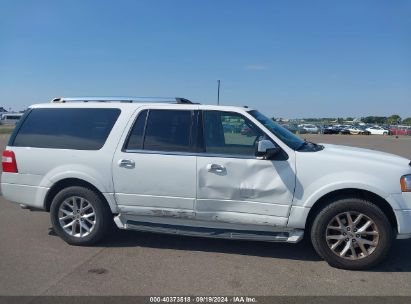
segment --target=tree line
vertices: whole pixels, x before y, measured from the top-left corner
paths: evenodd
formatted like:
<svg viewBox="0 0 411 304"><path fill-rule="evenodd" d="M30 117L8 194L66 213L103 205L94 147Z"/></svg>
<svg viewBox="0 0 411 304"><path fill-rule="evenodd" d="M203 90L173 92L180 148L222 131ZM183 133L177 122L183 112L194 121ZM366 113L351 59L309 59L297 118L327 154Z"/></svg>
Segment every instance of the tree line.
<svg viewBox="0 0 411 304"><path fill-rule="evenodd" d="M403 119L397 114L395 114L388 117L380 116L372 116L362 117L361 120L362 122L367 123L374 124L372 123L379 124L388 124L392 125L396 124L411 125L411 117L410 117Z"/></svg>

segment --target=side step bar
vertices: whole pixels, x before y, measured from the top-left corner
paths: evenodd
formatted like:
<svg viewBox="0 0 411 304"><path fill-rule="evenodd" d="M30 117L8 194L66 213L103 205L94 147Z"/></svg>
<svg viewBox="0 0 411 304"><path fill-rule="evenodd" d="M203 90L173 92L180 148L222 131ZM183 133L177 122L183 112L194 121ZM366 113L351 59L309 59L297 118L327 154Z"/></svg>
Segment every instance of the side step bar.
<svg viewBox="0 0 411 304"><path fill-rule="evenodd" d="M128 220L124 224L118 216L114 218L115 222L120 229L132 230L157 233L191 236L214 238L261 241L272 242L280 242L297 243L303 238L303 230L297 230L273 232L263 231L241 230L214 228L196 227L191 226L175 225L156 223Z"/></svg>

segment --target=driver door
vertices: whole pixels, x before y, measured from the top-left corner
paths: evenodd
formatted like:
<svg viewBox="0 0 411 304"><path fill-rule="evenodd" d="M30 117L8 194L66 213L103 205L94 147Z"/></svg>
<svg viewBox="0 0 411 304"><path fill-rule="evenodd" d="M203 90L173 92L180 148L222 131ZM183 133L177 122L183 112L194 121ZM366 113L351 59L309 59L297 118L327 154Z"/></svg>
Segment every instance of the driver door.
<svg viewBox="0 0 411 304"><path fill-rule="evenodd" d="M239 113L233 112L211 111L203 111L203 130L204 152L197 157L197 189L196 214L198 219L215 222L233 223L243 225L265 225L286 226L288 216L292 201L295 183L295 176L293 162L294 156L289 156L283 151L278 155L277 160L268 160L258 159L255 155L256 143L262 139L270 139L252 121Z"/></svg>

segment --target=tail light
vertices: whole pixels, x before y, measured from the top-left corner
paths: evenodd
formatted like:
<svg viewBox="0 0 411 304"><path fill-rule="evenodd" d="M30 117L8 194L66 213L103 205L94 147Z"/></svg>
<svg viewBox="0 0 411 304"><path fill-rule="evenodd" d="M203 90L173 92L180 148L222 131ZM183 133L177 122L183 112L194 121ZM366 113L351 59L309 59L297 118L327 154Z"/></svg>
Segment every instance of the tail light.
<svg viewBox="0 0 411 304"><path fill-rule="evenodd" d="M3 172L16 173L18 172L16 160L14 152L9 150L4 150L2 156L2 166Z"/></svg>

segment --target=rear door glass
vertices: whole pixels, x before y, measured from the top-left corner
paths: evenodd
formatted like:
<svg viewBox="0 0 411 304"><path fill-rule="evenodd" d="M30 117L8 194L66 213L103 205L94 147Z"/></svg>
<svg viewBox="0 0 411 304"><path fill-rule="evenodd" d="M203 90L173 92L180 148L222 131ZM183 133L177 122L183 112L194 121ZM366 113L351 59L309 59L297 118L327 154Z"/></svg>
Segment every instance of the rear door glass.
<svg viewBox="0 0 411 304"><path fill-rule="evenodd" d="M190 140L191 136L192 120L192 111L186 110L150 110L149 112L145 131L143 149L146 150L159 151L186 152L191 150Z"/></svg>

